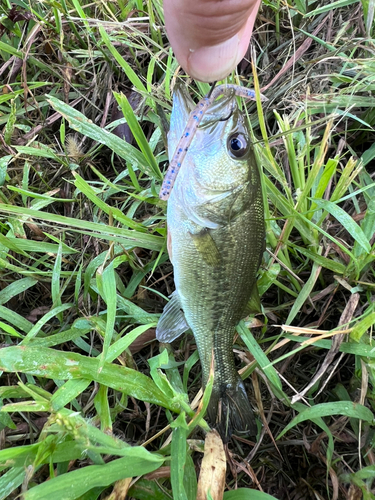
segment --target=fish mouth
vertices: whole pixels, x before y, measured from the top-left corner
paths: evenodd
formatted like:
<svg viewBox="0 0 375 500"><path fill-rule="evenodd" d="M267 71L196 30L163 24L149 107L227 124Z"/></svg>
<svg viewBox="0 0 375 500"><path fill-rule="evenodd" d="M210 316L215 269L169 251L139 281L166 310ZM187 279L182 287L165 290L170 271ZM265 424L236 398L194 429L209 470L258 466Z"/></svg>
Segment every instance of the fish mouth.
<svg viewBox="0 0 375 500"><path fill-rule="evenodd" d="M230 119L234 113L236 108L236 104L235 106L234 102L228 115L228 116L223 117L218 120L219 121L226 121Z"/></svg>
<svg viewBox="0 0 375 500"><path fill-rule="evenodd" d="M232 91L231 94L223 97L217 101L207 110L206 114L199 125L196 134L193 147L198 151L204 148L208 156L215 154L219 145L231 132L235 132L238 126L242 121L241 113L236 102L235 94Z"/></svg>
<svg viewBox="0 0 375 500"><path fill-rule="evenodd" d="M236 95L234 89L228 89L227 94L222 97L213 103L207 111L201 122L198 127L198 129L203 129L219 122L224 122L229 120L235 113L238 109L236 99Z"/></svg>

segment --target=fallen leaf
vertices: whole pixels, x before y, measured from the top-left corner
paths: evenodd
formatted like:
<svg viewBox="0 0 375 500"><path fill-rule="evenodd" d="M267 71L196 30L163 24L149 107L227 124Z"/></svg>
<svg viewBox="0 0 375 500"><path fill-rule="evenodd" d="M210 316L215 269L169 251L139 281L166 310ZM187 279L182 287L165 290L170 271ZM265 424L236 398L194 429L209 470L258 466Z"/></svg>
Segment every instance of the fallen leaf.
<svg viewBox="0 0 375 500"><path fill-rule="evenodd" d="M226 466L226 458L223 443L217 431L213 430L207 434L205 442L204 455L202 462L198 483L197 500L206 500L208 492L209 492L213 500L222 500L225 486Z"/></svg>

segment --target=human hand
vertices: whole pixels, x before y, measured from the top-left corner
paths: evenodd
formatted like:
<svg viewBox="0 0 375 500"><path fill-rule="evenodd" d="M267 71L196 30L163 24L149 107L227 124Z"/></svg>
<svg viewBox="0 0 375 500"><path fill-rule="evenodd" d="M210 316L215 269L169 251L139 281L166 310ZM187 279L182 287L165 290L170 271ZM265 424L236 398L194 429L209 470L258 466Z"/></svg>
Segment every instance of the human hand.
<svg viewBox="0 0 375 500"><path fill-rule="evenodd" d="M200 81L209 82L220 80L226 77L236 66L244 56L248 47L259 5L261 0L164 0L165 23L170 42L179 63L190 76Z"/></svg>

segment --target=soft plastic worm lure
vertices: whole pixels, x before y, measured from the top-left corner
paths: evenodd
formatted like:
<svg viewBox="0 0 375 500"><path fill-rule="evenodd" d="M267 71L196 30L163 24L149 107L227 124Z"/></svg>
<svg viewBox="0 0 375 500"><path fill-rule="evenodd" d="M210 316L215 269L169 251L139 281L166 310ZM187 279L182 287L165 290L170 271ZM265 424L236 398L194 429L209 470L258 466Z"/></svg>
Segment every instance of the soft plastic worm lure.
<svg viewBox="0 0 375 500"><path fill-rule="evenodd" d="M225 95L229 89L235 89L235 94L241 97L253 100L257 98L254 90L231 84L226 85L224 84L217 87L210 91L196 106L193 110L190 115L183 133L175 151L163 181L159 196L163 200L168 200L170 194L182 163L198 127L206 111L220 95ZM266 97L260 94L261 101L269 100Z"/></svg>

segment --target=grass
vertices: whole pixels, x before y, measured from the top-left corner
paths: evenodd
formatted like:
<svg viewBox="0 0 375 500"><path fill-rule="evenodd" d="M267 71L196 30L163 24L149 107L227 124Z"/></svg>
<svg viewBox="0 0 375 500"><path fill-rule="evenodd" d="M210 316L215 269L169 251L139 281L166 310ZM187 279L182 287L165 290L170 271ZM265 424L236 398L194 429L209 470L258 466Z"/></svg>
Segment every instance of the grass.
<svg viewBox="0 0 375 500"><path fill-rule="evenodd" d="M193 337L188 335L168 349L159 350L154 331L167 296L173 291L173 274L166 250L165 205L157 196L167 164L166 139L173 83L184 77L167 43L161 1L63 2L3 2L0 9L0 69L3 83L0 94L0 215L0 333L1 339L0 498L92 500L97 499L195 499L207 423L203 420L212 384L200 396L200 367ZM375 357L372 338L374 320L375 199L374 168L375 149L374 8L373 0L324 2L264 0L253 38L254 52L228 80L261 89L269 99L267 105L246 104L263 181L267 246L257 283L264 313L240 322L234 350L259 419L257 444L238 437L228 444L225 500L284 498L374 499L374 460ZM191 95L196 98L207 92L207 85L189 81Z"/></svg>

